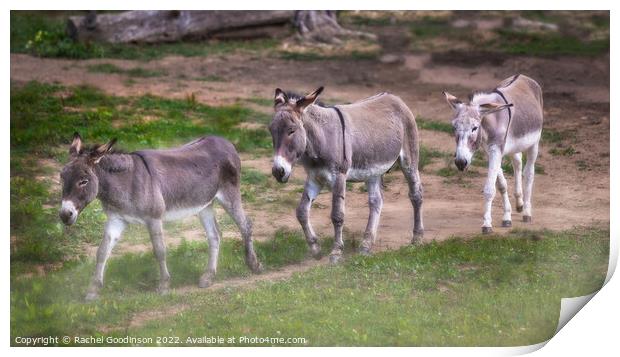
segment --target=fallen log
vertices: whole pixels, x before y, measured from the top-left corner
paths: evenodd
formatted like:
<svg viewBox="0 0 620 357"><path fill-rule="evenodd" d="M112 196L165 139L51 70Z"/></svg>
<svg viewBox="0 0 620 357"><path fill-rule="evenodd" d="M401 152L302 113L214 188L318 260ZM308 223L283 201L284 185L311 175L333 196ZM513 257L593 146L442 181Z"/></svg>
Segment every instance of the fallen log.
<svg viewBox="0 0 620 357"><path fill-rule="evenodd" d="M73 16L68 19L66 28L70 37L77 41L84 42L92 41L110 43L150 43L171 42L189 39L250 37L263 36L276 36L281 33L290 33L291 23L296 11L149 11L141 10L97 15L90 11L87 16Z"/></svg>

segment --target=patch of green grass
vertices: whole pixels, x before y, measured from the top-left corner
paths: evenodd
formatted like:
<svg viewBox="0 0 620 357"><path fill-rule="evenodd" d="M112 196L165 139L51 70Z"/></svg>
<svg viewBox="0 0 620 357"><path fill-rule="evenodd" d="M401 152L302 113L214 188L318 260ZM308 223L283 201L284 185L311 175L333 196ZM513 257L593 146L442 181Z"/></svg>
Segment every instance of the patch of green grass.
<svg viewBox="0 0 620 357"><path fill-rule="evenodd" d="M376 60L379 55L379 51L353 51L347 52L341 55L340 54L328 55L322 53L312 52L302 52L282 51L278 51L278 57L282 59L294 61L308 61L331 60L339 60L343 59L355 61L360 60Z"/></svg>
<svg viewBox="0 0 620 357"><path fill-rule="evenodd" d="M219 76L215 75L206 75L208 76L198 77L194 79L200 81L213 82L221 82L225 81L225 79Z"/></svg>
<svg viewBox="0 0 620 357"><path fill-rule="evenodd" d="M269 107L273 107L274 103L274 100L272 99L265 98L261 98L255 97L257 98L250 98L246 99L246 101L262 106Z"/></svg>
<svg viewBox="0 0 620 357"><path fill-rule="evenodd" d="M445 18L433 17L424 17L420 19L413 22L410 27L415 39L416 38L429 38L436 37L440 35L446 35L449 31L449 33L454 32L455 29L450 25L450 19Z"/></svg>
<svg viewBox="0 0 620 357"><path fill-rule="evenodd" d="M573 55L586 56L594 56L607 53L610 45L609 36L609 17L601 14L594 14L590 18L575 16L567 16L567 14L550 11L542 12L521 12L510 16L520 16L552 23L560 26L560 31L525 31L507 26L502 26L491 33L482 33L473 26L458 28L453 26L453 22L458 19L455 15L436 17L426 16L413 21L408 25L413 36L411 45L414 50L444 51L452 48L458 43L459 47L468 46L467 52L477 51L482 52L539 56ZM571 28L570 32L562 29Z"/></svg>
<svg viewBox="0 0 620 357"><path fill-rule="evenodd" d="M444 152L439 151L434 149L431 149L423 145L420 145L420 155L419 162L418 166L419 170L423 170L424 167L432 162L436 158L444 158L449 156L449 154Z"/></svg>
<svg viewBox="0 0 620 357"><path fill-rule="evenodd" d="M609 13L606 14L608 15L600 15L598 14L592 15L591 20L592 24L597 28L609 30L610 26L610 20Z"/></svg>
<svg viewBox="0 0 620 357"><path fill-rule="evenodd" d="M468 168L467 170L462 172L457 169L452 159L445 158L445 166L437 170L435 173L437 175L444 178L443 182L444 184L461 186L462 187L470 187L472 184L471 179L473 178L480 177L480 173L472 167Z"/></svg>
<svg viewBox="0 0 620 357"><path fill-rule="evenodd" d="M11 11L10 20L11 42L11 53L29 53L43 57L56 57L80 59L95 58L114 58L149 61L171 55L186 56L207 56L241 52L260 53L273 50L278 44L277 40L271 39L212 41L179 42L160 44L118 44L78 43L69 38L65 31L65 25L66 17L74 13L63 11L50 12L30 11ZM83 11L77 13L83 15Z"/></svg>
<svg viewBox="0 0 620 357"><path fill-rule="evenodd" d="M140 77L145 78L165 76L166 72L159 70L150 70L139 67L135 67L130 69L124 69L110 63L100 63L102 64L89 65L87 68L89 72L98 73L102 73L121 74L126 75L132 77Z"/></svg>
<svg viewBox="0 0 620 357"><path fill-rule="evenodd" d="M586 171L590 169L589 165L588 164L585 160L578 160L575 162L579 171Z"/></svg>
<svg viewBox="0 0 620 357"><path fill-rule="evenodd" d="M454 131L452 124L436 120L428 119L420 117L416 117L416 122L419 129L431 130L436 131L452 134Z"/></svg>
<svg viewBox="0 0 620 357"><path fill-rule="evenodd" d="M40 13L29 11L11 11L10 15L11 49L11 53L28 53L42 57L61 57L79 59L103 57L104 52L103 47L99 45L91 43L77 43L70 39L65 32L65 23L62 18L51 16L47 16Z"/></svg>
<svg viewBox="0 0 620 357"><path fill-rule="evenodd" d="M261 53L273 51L278 44L277 40L271 39L257 39L253 40L237 40L219 41L195 42L185 42L165 43L152 45L142 44L106 45L102 57L147 61L159 59L170 55L190 57L202 57L238 53Z"/></svg>
<svg viewBox="0 0 620 357"><path fill-rule="evenodd" d="M514 175L514 169L512 163L512 158L508 157L504 157L502 161L502 165L501 166L503 171L505 175L510 175L510 176ZM544 175L546 174L545 170L543 165L536 161L535 166L535 174ZM522 166L524 170L524 168L527 161L527 156L524 152L522 155Z"/></svg>
<svg viewBox="0 0 620 357"><path fill-rule="evenodd" d="M99 64L91 65L87 66L87 70L90 72L96 73L117 74L123 74L125 70L113 64L109 63L101 63Z"/></svg>
<svg viewBox="0 0 620 357"><path fill-rule="evenodd" d="M541 138L543 142L553 143L557 143L561 142L567 138L566 134L557 130L551 129L546 129L542 131Z"/></svg>
<svg viewBox="0 0 620 357"><path fill-rule="evenodd" d="M568 146L563 148L559 147L555 147L550 150L549 149L549 153L555 156L573 156L576 152L575 148L571 146Z"/></svg>
<svg viewBox="0 0 620 357"><path fill-rule="evenodd" d="M30 336L45 333L57 334L67 327L77 332L96 332L101 323L120 322L128 312L137 311L146 306L162 306L171 301L179 301L173 294L171 298L158 296L154 292L158 282L158 265L151 251L144 253L129 253L111 258L107 265L105 286L102 290L102 303L88 304L83 302L83 298L94 269L93 262L84 260L68 263L61 269L42 277L28 277L13 272L11 280L13 294L12 303L16 309L11 318L14 334ZM204 242L183 242L178 246L168 250L167 259L173 288L189 285L196 285L200 276L206 268L208 260L208 243ZM255 250L262 264L267 271L304 260L307 256L307 244L299 232L278 230L272 239L262 242L254 241ZM243 242L236 240L223 240L220 245L217 280L235 277L247 276L251 274L245 264Z"/></svg>
<svg viewBox="0 0 620 357"><path fill-rule="evenodd" d="M476 151L473 157L471 165L478 167L488 167L488 161L484 154L480 151ZM514 170L512 164L512 158L508 156L504 156L502 160L502 169L505 175L513 175ZM535 174L545 174L544 166L537 162L535 165ZM524 167L528 156L524 153L522 155L522 167Z"/></svg>
<svg viewBox="0 0 620 357"><path fill-rule="evenodd" d="M436 171L436 175L447 178L450 178L455 176L468 177L476 177L479 175L477 171L473 170L470 169L464 172L459 172L456 168L452 163L450 163L444 167L439 169Z"/></svg>
<svg viewBox="0 0 620 357"><path fill-rule="evenodd" d="M52 335L179 336L184 345L188 336L263 336L304 337L308 346L513 346L534 344L550 338L556 330L561 298L588 294L600 288L605 278L609 252L609 229L590 227L561 232L514 230L506 236L477 237L472 239L454 239L379 253L369 257L349 254L347 260L339 266L320 266L282 281L258 283L247 287L234 287L160 296L152 293L156 284L157 266L151 254L127 254L110 261L102 299L96 303L83 303L82 299L93 267L92 262L81 262L41 277L11 276L11 337ZM173 284L195 284L206 263L206 244L187 243L171 250L169 257ZM299 233L283 233L274 240L256 244L256 248L268 269L296 262L305 256L305 243ZM242 248L238 242L223 241L219 278L249 274L243 265ZM180 306L191 307L132 327L128 325L135 313L165 312Z"/></svg>
<svg viewBox="0 0 620 357"><path fill-rule="evenodd" d="M572 36L555 33L548 33L528 32L506 29L501 29L497 31L499 37L495 45L500 51L511 54L519 54L539 56L542 55L578 55L593 56L608 52L610 44L609 38L588 41Z"/></svg>
<svg viewBox="0 0 620 357"><path fill-rule="evenodd" d="M563 131L552 129L544 129L542 133L541 140L546 143L551 144L553 147L549 149L549 153L555 156L572 156L578 152L575 149L572 145L565 143L566 141L575 142L576 140L576 133L574 129L563 130Z"/></svg>
<svg viewBox="0 0 620 357"><path fill-rule="evenodd" d="M96 89L88 87L79 87L67 88L59 86L32 82L22 87L11 87L11 150L27 150L33 152L50 152L52 147L69 143L69 139L74 131L80 132L87 143L105 142L114 137L118 138L120 147L127 149L162 147L180 144L203 135L219 135L228 139L241 151L267 149L272 146L268 131L238 128L238 124L245 121L265 122L269 116L249 110L238 105L214 107L199 103L193 94L188 94L186 100L167 99L150 95L129 98L108 96Z"/></svg>
<svg viewBox="0 0 620 357"><path fill-rule="evenodd" d="M270 178L270 177L256 170L242 167L241 174L241 188L242 198L244 202L255 203L259 196L266 193L265 191L274 188L274 184Z"/></svg>
<svg viewBox="0 0 620 357"><path fill-rule="evenodd" d="M339 14L339 22L344 25L363 26L384 26L394 24L397 20L388 12L383 12L379 14L375 13L370 16L367 12L363 11L359 12L351 12L347 11Z"/></svg>

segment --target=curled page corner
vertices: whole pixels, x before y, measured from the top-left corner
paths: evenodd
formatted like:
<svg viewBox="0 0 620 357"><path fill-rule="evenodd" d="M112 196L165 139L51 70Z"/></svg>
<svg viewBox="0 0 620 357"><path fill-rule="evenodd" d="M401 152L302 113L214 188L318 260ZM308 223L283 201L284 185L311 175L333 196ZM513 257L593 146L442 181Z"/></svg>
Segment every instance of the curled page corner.
<svg viewBox="0 0 620 357"><path fill-rule="evenodd" d="M554 334L557 334L587 303L601 290L598 290L591 294L577 297L567 298L561 298L561 305L560 314L559 318L558 325Z"/></svg>
<svg viewBox="0 0 620 357"><path fill-rule="evenodd" d="M610 280L614 274L617 264L620 245L617 238L614 238L614 234L610 234L610 245L608 269L605 280L600 289L599 289L588 295L561 299L560 315L558 320L558 324L553 336L557 335L560 330L597 294L599 293ZM544 347L553 337L549 338L551 339L532 345L519 347L513 351L519 354L527 354L538 350Z"/></svg>
<svg viewBox="0 0 620 357"><path fill-rule="evenodd" d="M560 317L559 315L558 325L554 334L555 335L598 293L600 292L609 281L613 275L617 266L618 254L618 240L613 238L613 233L610 237L610 245L608 269L605 280L601 288L588 295L569 298L562 298L561 301Z"/></svg>

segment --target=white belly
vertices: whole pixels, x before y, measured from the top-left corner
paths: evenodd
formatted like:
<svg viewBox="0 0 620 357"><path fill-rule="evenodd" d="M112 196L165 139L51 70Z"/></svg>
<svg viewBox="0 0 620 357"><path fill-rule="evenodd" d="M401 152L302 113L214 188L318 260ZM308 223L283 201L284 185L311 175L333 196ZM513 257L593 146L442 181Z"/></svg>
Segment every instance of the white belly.
<svg viewBox="0 0 620 357"><path fill-rule="evenodd" d="M363 169L357 168L352 168L348 170L347 175L347 180L354 181L365 181L373 177L381 176L391 168L394 163L387 163L374 165Z"/></svg>
<svg viewBox="0 0 620 357"><path fill-rule="evenodd" d="M536 131L538 132L529 133L522 137L518 138L508 137L504 146L503 154L511 154L523 152L538 142L539 142L541 135L541 131Z"/></svg>
<svg viewBox="0 0 620 357"><path fill-rule="evenodd" d="M196 215L210 204L205 204L205 205L193 207L174 208L165 212L163 218L164 221L171 221L178 220L192 216Z"/></svg>

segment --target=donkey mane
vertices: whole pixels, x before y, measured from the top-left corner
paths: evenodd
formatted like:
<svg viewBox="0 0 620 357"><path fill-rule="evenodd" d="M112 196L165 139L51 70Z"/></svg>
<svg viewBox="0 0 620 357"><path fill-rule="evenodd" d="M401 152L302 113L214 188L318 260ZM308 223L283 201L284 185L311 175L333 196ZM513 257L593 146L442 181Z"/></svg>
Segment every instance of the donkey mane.
<svg viewBox="0 0 620 357"><path fill-rule="evenodd" d="M106 171L110 173L122 172L127 171L133 167L133 160L130 154L125 153L120 151L116 152L109 153L104 156L99 163L99 167Z"/></svg>

